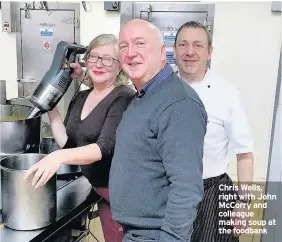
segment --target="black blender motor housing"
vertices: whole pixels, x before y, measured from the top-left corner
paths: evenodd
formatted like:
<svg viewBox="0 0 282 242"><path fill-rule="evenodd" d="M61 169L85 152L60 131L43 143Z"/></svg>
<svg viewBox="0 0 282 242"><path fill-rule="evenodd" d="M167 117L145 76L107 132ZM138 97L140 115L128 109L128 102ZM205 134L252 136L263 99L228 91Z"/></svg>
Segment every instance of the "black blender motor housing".
<svg viewBox="0 0 282 242"><path fill-rule="evenodd" d="M81 45L71 43L63 41L61 41L57 46L50 69L47 72L36 88L34 92L30 98L30 101L34 106L26 117L27 119L35 117L40 114L42 114L52 110L57 104L68 89L72 81L71 75L73 70L70 66L71 63L74 63L78 54L84 54L87 50L87 48ZM66 62L65 66L62 65Z"/></svg>

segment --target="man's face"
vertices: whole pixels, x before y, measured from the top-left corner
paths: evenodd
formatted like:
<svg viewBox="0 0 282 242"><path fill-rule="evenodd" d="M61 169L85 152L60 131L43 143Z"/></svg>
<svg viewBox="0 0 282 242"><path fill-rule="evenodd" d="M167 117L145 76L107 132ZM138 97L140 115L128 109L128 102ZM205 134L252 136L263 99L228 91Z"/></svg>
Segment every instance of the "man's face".
<svg viewBox="0 0 282 242"><path fill-rule="evenodd" d="M210 60L212 52L212 47L208 47L208 37L205 31L201 28L187 27L189 28L183 28L180 32L178 36L176 44L174 48L174 57L180 70L185 73L189 74L200 73L205 71L206 65L208 60Z"/></svg>
<svg viewBox="0 0 282 242"><path fill-rule="evenodd" d="M139 82L144 83L150 80L161 70L162 64L165 59L165 51L164 47L160 42L156 36L156 32L151 28L144 24L136 23L131 23L123 28L120 33L120 62L123 70L129 77L133 82Z"/></svg>

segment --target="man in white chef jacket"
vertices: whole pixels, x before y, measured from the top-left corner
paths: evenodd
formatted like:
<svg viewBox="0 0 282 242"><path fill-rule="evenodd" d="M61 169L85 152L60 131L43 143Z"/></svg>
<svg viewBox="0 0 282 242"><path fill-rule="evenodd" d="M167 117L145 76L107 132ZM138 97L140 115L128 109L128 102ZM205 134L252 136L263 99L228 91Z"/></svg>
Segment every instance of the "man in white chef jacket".
<svg viewBox="0 0 282 242"><path fill-rule="evenodd" d="M178 68L178 75L187 83L192 86L204 103L208 116L208 121L207 132L205 137L203 163L203 174L205 193L203 200L198 207L198 214L194 226L194 231L191 241L204 242L232 242L239 241L240 232L237 229L241 230L247 227L249 219L238 215L240 211L247 213L251 202L247 196L247 192L241 190L239 185L239 191L237 191L230 178L226 173L228 169L230 152L237 155L237 169L239 184L250 184L253 178L253 140L248 123L242 100L238 91L232 84L224 80L215 74L211 69L207 68L207 63L211 58L213 48L210 34L206 27L198 22L191 21L182 25L179 29L176 36L174 48L174 57L176 60ZM236 208L231 209L219 207L219 202L233 204ZM231 199L228 201L223 200L222 193L226 195L230 194ZM238 198L238 194L246 196L243 198Z"/></svg>

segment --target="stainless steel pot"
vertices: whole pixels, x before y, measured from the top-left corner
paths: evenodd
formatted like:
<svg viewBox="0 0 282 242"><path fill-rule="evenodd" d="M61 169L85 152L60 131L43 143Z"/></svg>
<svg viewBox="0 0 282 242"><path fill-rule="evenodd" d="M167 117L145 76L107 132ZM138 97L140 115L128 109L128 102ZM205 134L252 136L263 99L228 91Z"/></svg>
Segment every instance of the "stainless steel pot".
<svg viewBox="0 0 282 242"><path fill-rule="evenodd" d="M54 138L52 137L43 137L40 145L40 149L41 153L45 154L49 154L59 149L59 148ZM80 172L81 170L79 165L70 165L62 164L57 172L58 175L67 174L74 174Z"/></svg>
<svg viewBox="0 0 282 242"><path fill-rule="evenodd" d="M33 176L30 176L28 180L24 180L25 171L44 157L42 154L18 154L20 155L15 155L4 158L0 161L2 194L3 210L2 208L3 216L3 221L6 226L12 229L19 230L33 230L42 228L47 226L56 220L56 174L48 181L46 185L36 189L31 184Z"/></svg>
<svg viewBox="0 0 282 242"><path fill-rule="evenodd" d="M39 153L40 134L41 124L41 116L35 117L31 119L23 120L31 108L26 106L18 105L0 105L0 156L4 157L15 154L26 153ZM1 189L0 185L0 213L2 208ZM12 121L12 119L20 119L22 116L22 120ZM1 171L0 173L0 182L1 180Z"/></svg>
<svg viewBox="0 0 282 242"><path fill-rule="evenodd" d="M5 155L13 154L18 153L38 153L39 151L40 136L41 124L41 115L30 119L24 120L25 114L26 116L31 108L26 106L16 105L0 105L0 130L1 134L0 139L0 154ZM19 118L21 120L15 120Z"/></svg>

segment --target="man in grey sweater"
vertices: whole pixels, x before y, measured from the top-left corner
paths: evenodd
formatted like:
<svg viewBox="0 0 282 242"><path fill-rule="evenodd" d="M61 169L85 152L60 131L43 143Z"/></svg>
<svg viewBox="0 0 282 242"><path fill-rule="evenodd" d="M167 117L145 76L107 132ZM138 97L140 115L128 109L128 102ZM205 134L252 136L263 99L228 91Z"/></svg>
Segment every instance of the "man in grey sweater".
<svg viewBox="0 0 282 242"><path fill-rule="evenodd" d="M170 66L166 64L166 58L165 49L161 34L155 26L145 21L136 19L128 22L122 29L120 33L120 61L123 69L133 82L137 89L138 93L124 113L116 134L116 141L115 152L111 167L109 189L110 187L110 200L113 218L122 225L124 232L123 242L129 242L133 241L146 242L158 241L163 242L190 242L193 225L196 215L196 208L203 196L202 164L204 136L206 132L207 116L204 106L195 91L175 74Z"/></svg>

